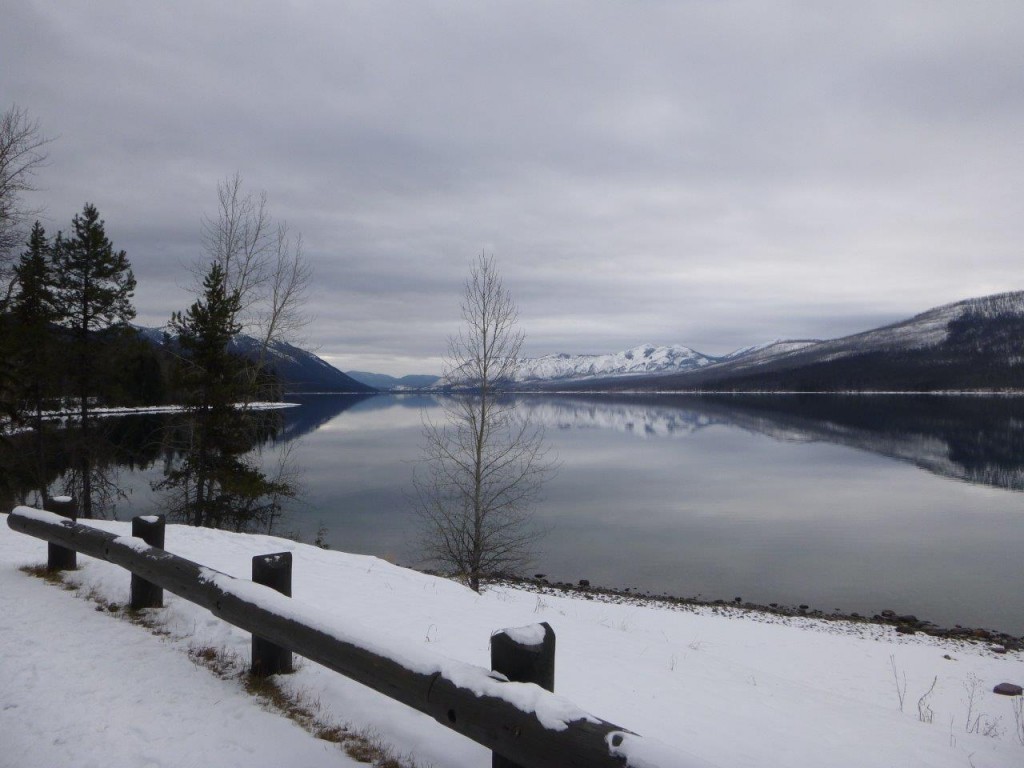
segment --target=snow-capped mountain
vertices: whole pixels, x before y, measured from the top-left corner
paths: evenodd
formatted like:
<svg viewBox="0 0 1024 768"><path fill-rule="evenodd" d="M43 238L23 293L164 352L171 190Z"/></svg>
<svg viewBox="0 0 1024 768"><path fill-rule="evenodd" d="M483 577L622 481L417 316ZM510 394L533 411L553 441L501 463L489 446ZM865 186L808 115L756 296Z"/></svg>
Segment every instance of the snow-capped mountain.
<svg viewBox="0 0 1024 768"><path fill-rule="evenodd" d="M821 343L820 340L776 340L740 348L720 358L717 362L732 360L743 358L749 360L765 360L780 355L799 350L809 346Z"/></svg>
<svg viewBox="0 0 1024 768"><path fill-rule="evenodd" d="M571 381L574 388L678 391L693 390L764 391L931 391L947 389L1024 389L1024 292L1013 292L961 301L937 307L896 323L833 340L778 340L742 348L718 358L678 345L663 347L644 345L622 353L606 355L552 355L520 361L516 382L528 387L549 388Z"/></svg>
<svg viewBox="0 0 1024 768"><path fill-rule="evenodd" d="M682 345L660 346L645 344L619 353L573 355L562 353L533 358L525 358L519 361L515 375L515 381L524 382L584 379L588 378L644 374L649 375L684 372L700 368L715 362L717 358L709 357Z"/></svg>
<svg viewBox="0 0 1024 768"><path fill-rule="evenodd" d="M350 393L373 392L373 388L353 379L314 354L293 345L281 342L272 342L267 351L267 367L278 376L286 392L340 392ZM244 334L239 334L230 343L230 352L254 361L259 355L260 342ZM163 346L168 339L164 328L153 328L137 327L139 335L155 346ZM170 343L175 343L172 337Z"/></svg>
<svg viewBox="0 0 1024 768"><path fill-rule="evenodd" d="M1000 336L1001 329L1006 323L1024 318L1024 292L1013 292L955 302L928 310L903 321L856 334L831 340L803 342L781 342L744 354L733 353L725 358L715 370L737 372L768 363L776 367L786 362L801 365L820 364L868 354L882 354L890 356L925 351L952 344L958 345L969 328L981 325L992 326L984 341L988 347Z"/></svg>
<svg viewBox="0 0 1024 768"><path fill-rule="evenodd" d="M625 351L606 354L553 354L535 358L525 358L519 361L514 380L520 383L535 383L547 381L567 381L603 378L668 375L686 373L714 366L724 362L742 359L749 363L764 361L820 343L816 340L775 340L742 348L720 357L707 355L682 345L661 345L643 344Z"/></svg>

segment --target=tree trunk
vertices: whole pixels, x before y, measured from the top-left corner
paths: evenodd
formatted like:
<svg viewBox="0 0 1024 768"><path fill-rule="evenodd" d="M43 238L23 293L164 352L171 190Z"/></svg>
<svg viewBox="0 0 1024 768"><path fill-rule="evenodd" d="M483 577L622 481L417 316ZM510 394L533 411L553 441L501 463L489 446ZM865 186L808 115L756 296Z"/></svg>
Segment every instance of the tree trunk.
<svg viewBox="0 0 1024 768"><path fill-rule="evenodd" d="M80 470L82 474L82 505L81 509L83 518L90 520L93 516L92 503L91 452L88 408L87 403L87 394L83 391L81 398L80 416L81 420L80 432L81 436L80 457Z"/></svg>
<svg viewBox="0 0 1024 768"><path fill-rule="evenodd" d="M46 456L43 429L42 406L38 385L36 385L36 407L35 418L37 473L37 491L39 495L39 503L41 507L45 504L48 487L46 469Z"/></svg>

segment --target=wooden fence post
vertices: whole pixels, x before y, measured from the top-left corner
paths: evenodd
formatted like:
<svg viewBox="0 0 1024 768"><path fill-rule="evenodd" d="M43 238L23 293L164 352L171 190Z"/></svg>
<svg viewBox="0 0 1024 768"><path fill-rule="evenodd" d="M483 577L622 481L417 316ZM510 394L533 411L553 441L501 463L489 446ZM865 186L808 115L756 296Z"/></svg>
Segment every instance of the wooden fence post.
<svg viewBox="0 0 1024 768"><path fill-rule="evenodd" d="M292 552L285 552L268 555L256 556L252 558L252 581L269 587L291 598ZM265 677L280 673L289 673L293 671L292 654L290 650L270 642L254 634L252 638L252 654L251 673L259 677Z"/></svg>
<svg viewBox="0 0 1024 768"><path fill-rule="evenodd" d="M165 545L165 535L166 519L164 515L133 516L132 523L132 536L140 538L152 547L163 549ZM135 610L163 606L163 589L133 573L131 573L130 609Z"/></svg>
<svg viewBox="0 0 1024 768"><path fill-rule="evenodd" d="M74 570L77 566L77 554L75 550L62 547L52 543L48 543L48 554L47 571ZM44 506L46 510L75 521L77 520L77 504L71 496L59 496L47 500Z"/></svg>
<svg viewBox="0 0 1024 768"><path fill-rule="evenodd" d="M554 692L555 659L555 633L547 622L514 629L505 629L492 634L490 642L491 669L504 675L512 682L535 683L546 690ZM520 766L496 753L492 753L492 768L521 768Z"/></svg>

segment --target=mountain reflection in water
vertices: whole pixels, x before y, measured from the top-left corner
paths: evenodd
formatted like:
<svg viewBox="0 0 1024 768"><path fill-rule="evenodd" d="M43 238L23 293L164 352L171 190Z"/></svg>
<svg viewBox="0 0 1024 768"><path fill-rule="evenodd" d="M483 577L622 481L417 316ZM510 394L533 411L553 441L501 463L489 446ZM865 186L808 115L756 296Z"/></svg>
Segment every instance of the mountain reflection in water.
<svg viewBox="0 0 1024 768"><path fill-rule="evenodd" d="M827 442L867 451L908 462L936 474L1000 488L1024 491L1024 398L1004 396L888 395L806 395L601 396L524 399L522 404L535 420L554 429L609 429L641 436L668 437L684 435L715 425L736 427L783 441Z"/></svg>
<svg viewBox="0 0 1024 768"><path fill-rule="evenodd" d="M520 412L543 425L560 466L535 514L547 531L533 571L558 582L588 578L593 584L673 595L783 603L872 614L888 608L946 625L959 623L1024 634L1024 496L1024 399L1008 397L932 396L712 395L515 396ZM287 449L299 472L304 498L275 529L312 541L321 528L330 547L419 565L411 480L421 456L423 420L441 418L436 395L303 396L300 407L279 411L260 448L263 462L271 466ZM109 419L107 459L128 494L116 507L121 519L154 511L158 500L148 486L161 475L166 455L157 436L169 417ZM8 474L4 496L14 502L27 490ZM69 464L57 450L51 478L56 480Z"/></svg>

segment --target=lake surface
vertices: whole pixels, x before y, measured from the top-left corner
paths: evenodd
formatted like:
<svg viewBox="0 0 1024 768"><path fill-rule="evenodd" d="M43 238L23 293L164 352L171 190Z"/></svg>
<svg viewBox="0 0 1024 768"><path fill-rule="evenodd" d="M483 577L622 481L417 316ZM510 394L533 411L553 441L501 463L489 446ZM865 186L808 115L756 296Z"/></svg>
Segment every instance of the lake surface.
<svg viewBox="0 0 1024 768"><path fill-rule="evenodd" d="M890 609L948 626L959 624L1024 634L1024 400L1018 398L835 396L712 397L652 396L522 396L516 402L521 412L543 425L559 466L536 510L536 521L548 530L531 573L544 573L550 581L590 580L592 584L683 596L797 605L868 614ZM382 556L402 564L418 565L411 478L420 454L423 417L442 417L435 398L409 395L368 397L305 396L300 407L284 412L278 443L264 450L269 463L287 443L300 470L306 497L280 528L312 541L321 527L331 548ZM121 473L132 494L118 509L121 518L151 510L148 482L161 472L156 466Z"/></svg>

